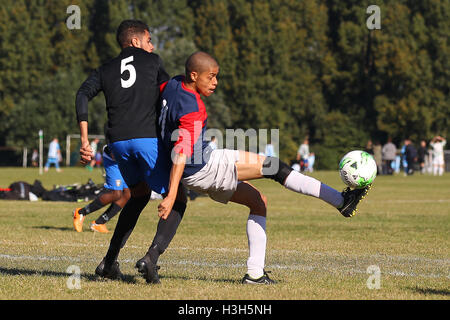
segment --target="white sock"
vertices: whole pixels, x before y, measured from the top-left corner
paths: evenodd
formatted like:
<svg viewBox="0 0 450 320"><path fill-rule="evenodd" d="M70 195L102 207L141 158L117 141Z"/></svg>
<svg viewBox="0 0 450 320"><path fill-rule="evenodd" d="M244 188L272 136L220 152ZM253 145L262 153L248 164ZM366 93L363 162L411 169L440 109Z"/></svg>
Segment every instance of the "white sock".
<svg viewBox="0 0 450 320"><path fill-rule="evenodd" d="M247 231L249 251L249 257L247 261L247 266L248 270L247 273L251 278L255 279L259 278L264 275L265 255L267 238L266 235L266 217L250 214L248 218L247 225Z"/></svg>
<svg viewBox="0 0 450 320"><path fill-rule="evenodd" d="M296 171L292 171L288 176L285 181L284 186L288 189L292 191L311 196L322 199L323 200L335 207L338 208L343 205L343 198L340 192L322 183L318 180L314 178L304 175Z"/></svg>

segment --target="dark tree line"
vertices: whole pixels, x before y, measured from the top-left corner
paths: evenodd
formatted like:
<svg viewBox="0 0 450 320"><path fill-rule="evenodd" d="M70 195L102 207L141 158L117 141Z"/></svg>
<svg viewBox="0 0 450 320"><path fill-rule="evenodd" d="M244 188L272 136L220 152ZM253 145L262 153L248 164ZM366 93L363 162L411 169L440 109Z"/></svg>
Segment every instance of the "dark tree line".
<svg viewBox="0 0 450 320"><path fill-rule="evenodd" d="M167 70L173 76L183 72L185 59L195 50L204 50L214 55L220 64L219 89L206 102L209 113L209 126L221 129L229 128L280 129L280 155L285 161L294 158L298 146L306 135L310 136L311 148L316 153L318 167L335 169L340 156L350 149L363 148L369 139L384 142L390 135L398 145L406 136L413 140L428 139L437 134L448 136L450 113L449 85L450 73L448 40L450 32L450 0L346 1L320 0L275 0L271 1L241 0L173 0L169 1L129 0L108 1L104 0L3 0L0 12L0 146L37 147L37 131L43 128L47 144L54 135L63 139L68 133L78 133L74 107L74 97L79 86L93 68L116 55L120 50L116 43L115 32L121 20L129 18L141 19L149 24L157 52L163 59ZM105 118L104 99L101 95L90 103L90 133L102 134ZM381 30L369 30L365 23L370 16L365 9L372 4L380 6ZM65 11L69 5L78 5L81 13L81 29L69 29L66 24L70 14Z"/></svg>

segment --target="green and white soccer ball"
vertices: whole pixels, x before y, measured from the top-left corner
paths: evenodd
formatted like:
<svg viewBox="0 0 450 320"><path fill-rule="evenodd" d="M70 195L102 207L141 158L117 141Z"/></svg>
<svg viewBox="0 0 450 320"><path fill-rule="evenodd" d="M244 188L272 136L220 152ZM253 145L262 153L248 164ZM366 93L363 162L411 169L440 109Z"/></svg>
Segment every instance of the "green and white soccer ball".
<svg viewBox="0 0 450 320"><path fill-rule="evenodd" d="M363 188L373 183L374 180L377 174L377 166L373 156L368 153L364 151L359 150L355 150L348 153L342 158L339 164L339 170L340 176L342 180L345 184L351 188Z"/></svg>

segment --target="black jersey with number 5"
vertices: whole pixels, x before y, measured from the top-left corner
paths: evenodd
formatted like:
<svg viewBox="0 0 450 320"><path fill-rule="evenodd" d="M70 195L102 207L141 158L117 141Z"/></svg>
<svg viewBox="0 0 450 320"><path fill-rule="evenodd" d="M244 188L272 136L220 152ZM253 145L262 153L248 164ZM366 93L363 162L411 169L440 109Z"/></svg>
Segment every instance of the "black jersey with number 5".
<svg viewBox="0 0 450 320"><path fill-rule="evenodd" d="M141 49L132 47L123 48L120 54L91 73L87 80L83 83L78 91L76 99L77 121L88 121L88 101L97 95L100 91L104 92L108 117L106 129L106 135L110 142L140 138L150 138L157 137L156 122L157 104L160 92L160 85L171 79L163 67L162 61L159 56Z"/></svg>

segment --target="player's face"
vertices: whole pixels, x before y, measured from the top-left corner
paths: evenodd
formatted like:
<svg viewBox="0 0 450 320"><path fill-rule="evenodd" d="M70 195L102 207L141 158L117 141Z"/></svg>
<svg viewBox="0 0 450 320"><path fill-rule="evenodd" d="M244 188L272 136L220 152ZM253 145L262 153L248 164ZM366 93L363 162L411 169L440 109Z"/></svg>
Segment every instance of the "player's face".
<svg viewBox="0 0 450 320"><path fill-rule="evenodd" d="M208 97L213 94L218 84L218 80L217 78L219 71L219 67L217 66L213 66L215 67L211 67L207 70L197 75L196 82L197 91L201 94L206 97Z"/></svg>
<svg viewBox="0 0 450 320"><path fill-rule="evenodd" d="M133 46L140 48L150 53L151 52L153 51L154 47L152 43L151 42L151 38L150 34L146 29L144 33L142 36L134 38L132 42L133 44Z"/></svg>
<svg viewBox="0 0 450 320"><path fill-rule="evenodd" d="M143 45L142 49L143 49L148 52L152 52L154 48L153 44L151 42L151 36L149 32L147 31L145 31L145 33L143 37Z"/></svg>

